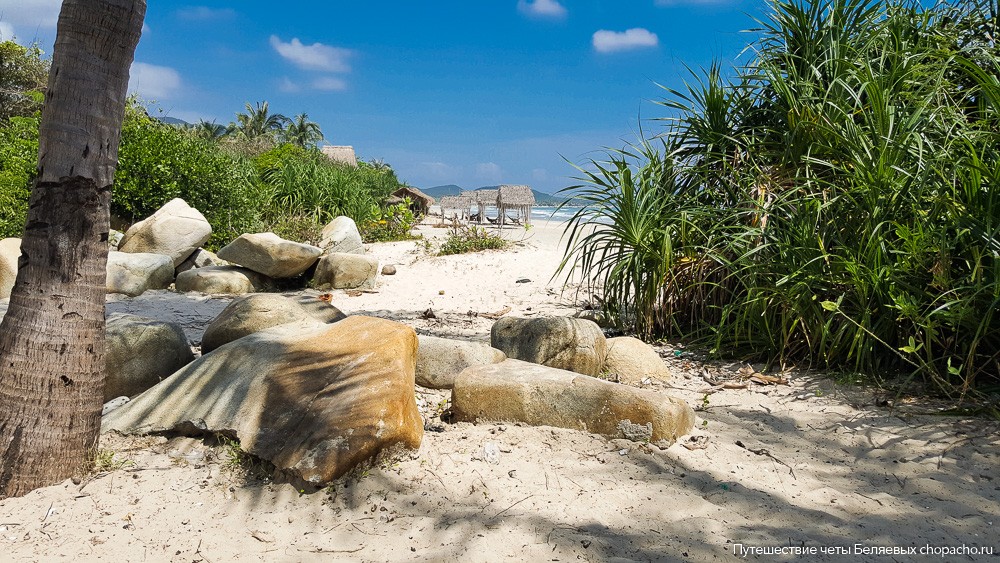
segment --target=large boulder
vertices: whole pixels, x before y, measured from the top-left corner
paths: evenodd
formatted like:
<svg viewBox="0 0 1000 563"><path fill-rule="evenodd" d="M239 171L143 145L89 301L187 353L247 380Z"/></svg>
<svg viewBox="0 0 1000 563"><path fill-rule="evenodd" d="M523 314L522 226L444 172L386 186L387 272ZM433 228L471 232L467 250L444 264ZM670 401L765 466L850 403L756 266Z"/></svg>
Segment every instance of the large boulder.
<svg viewBox="0 0 1000 563"><path fill-rule="evenodd" d="M176 272L178 273L193 269L214 266L222 266L229 265L229 263L221 259L214 253L205 249L199 248L194 251L186 260L176 267Z"/></svg>
<svg viewBox="0 0 1000 563"><path fill-rule="evenodd" d="M9 298L15 282L20 254L21 238L5 238L0 241L0 299Z"/></svg>
<svg viewBox="0 0 1000 563"><path fill-rule="evenodd" d="M654 378L662 380L670 379L671 373L663 361L653 348L641 340L631 337L615 337L607 340L607 355L603 372L621 383L630 384L636 384L647 378Z"/></svg>
<svg viewBox="0 0 1000 563"><path fill-rule="evenodd" d="M116 314L109 317L106 324L106 375L104 387L104 402L123 396L135 396L150 388L194 360L193 354L188 341L181 327L176 324L127 314Z"/></svg>
<svg viewBox="0 0 1000 563"><path fill-rule="evenodd" d="M597 376L603 367L606 354L606 338L598 325L589 320L564 317L532 318L504 317L495 322L491 330L491 345L505 353L507 357L593 376Z"/></svg>
<svg viewBox="0 0 1000 563"><path fill-rule="evenodd" d="M203 215L180 198L175 198L164 205L148 218L132 225L125 233L118 247L120 251L134 253L149 253L164 254L171 257L175 268L210 238L213 229Z"/></svg>
<svg viewBox="0 0 1000 563"><path fill-rule="evenodd" d="M202 339L201 350L204 355L225 344L248 335L271 327L289 323L313 320L319 323L331 323L347 318L340 310L328 303L311 296L304 296L297 299L292 299L279 294L257 293L236 298L208 325Z"/></svg>
<svg viewBox="0 0 1000 563"><path fill-rule="evenodd" d="M424 335L418 335L419 342L416 362L415 379L417 384L424 387L436 389L451 389L454 383L455 376L467 367L497 363L506 359L506 355L501 351L482 343L455 340Z"/></svg>
<svg viewBox="0 0 1000 563"><path fill-rule="evenodd" d="M117 293L132 296L138 296L148 290L157 289L166 289L174 280L174 265L170 256L152 253L133 253L113 251L109 251L107 262L107 270L106 289L108 293Z"/></svg>
<svg viewBox="0 0 1000 563"><path fill-rule="evenodd" d="M424 428L415 401L413 376L417 344L415 331L402 324L382 319L354 316L330 325L316 326L288 324L258 332L228 344L199 359L102 419L102 430L133 434L173 432L191 435L218 433L237 439L244 451L271 462L279 471L318 486L329 483L362 462L398 447L419 448Z"/></svg>
<svg viewBox="0 0 1000 563"><path fill-rule="evenodd" d="M320 259L313 277L313 287L320 289L330 288L339 289L370 288L374 286L378 271L378 259L369 256L345 253L332 253L325 255Z"/></svg>
<svg viewBox="0 0 1000 563"><path fill-rule="evenodd" d="M219 258L250 269L272 278L288 278L300 275L315 263L322 252L320 248L310 245L286 240L271 232L242 235L223 248L218 253Z"/></svg>
<svg viewBox="0 0 1000 563"><path fill-rule="evenodd" d="M271 286L271 281L266 277L251 270L235 266L211 266L184 271L178 274L175 283L175 288L182 292L199 292L209 294L240 294L264 291Z"/></svg>
<svg viewBox="0 0 1000 563"><path fill-rule="evenodd" d="M354 220L344 215L336 218L323 228L321 232L320 246L324 253L337 253L366 254L361 236Z"/></svg>
<svg viewBox="0 0 1000 563"><path fill-rule="evenodd" d="M659 443L672 443L692 429L694 424L694 413L690 406L678 399L650 390L631 387L536 364L510 359L499 363L468 368L456 377L452 394L452 410L457 421L506 421L583 430L613 438L622 438Z"/></svg>

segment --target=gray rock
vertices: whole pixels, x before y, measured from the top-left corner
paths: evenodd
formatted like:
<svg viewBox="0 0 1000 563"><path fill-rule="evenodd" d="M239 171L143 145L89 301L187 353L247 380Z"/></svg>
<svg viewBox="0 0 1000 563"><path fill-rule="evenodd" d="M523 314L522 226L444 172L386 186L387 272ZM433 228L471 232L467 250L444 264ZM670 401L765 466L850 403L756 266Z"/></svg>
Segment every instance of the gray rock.
<svg viewBox="0 0 1000 563"><path fill-rule="evenodd" d="M206 328L201 345L203 355L223 345L248 335L271 327L294 322L313 320L319 323L332 323L347 317L335 307L314 297L305 297L294 300L279 294L257 293L236 298Z"/></svg>
<svg viewBox="0 0 1000 563"><path fill-rule="evenodd" d="M321 232L320 246L325 254L337 253L365 254L363 242L356 224L352 218L341 216L336 218L323 228Z"/></svg>
<svg viewBox="0 0 1000 563"><path fill-rule="evenodd" d="M322 252L320 248L314 246L286 240L273 233L268 232L242 235L218 252L219 258L250 269L272 278L287 278L294 277L303 273L316 262Z"/></svg>
<svg viewBox="0 0 1000 563"><path fill-rule="evenodd" d="M109 317L106 324L106 375L104 389L104 402L120 396L132 397L143 392L194 360L189 343L181 327L176 324L137 316L120 314Z"/></svg>
<svg viewBox="0 0 1000 563"><path fill-rule="evenodd" d="M372 257L363 255L343 253L331 253L323 256L319 261L313 279L313 287L320 289L328 288L339 289L370 288L374 286L378 270L378 260Z"/></svg>
<svg viewBox="0 0 1000 563"><path fill-rule="evenodd" d="M164 254L171 257L175 268L210 238L213 229L203 215L180 198L175 198L164 205L148 218L132 225L126 232L119 245L119 250L123 252Z"/></svg>
<svg viewBox="0 0 1000 563"><path fill-rule="evenodd" d="M436 389L451 389L454 383L455 376L468 367L496 363L506 360L506 355L501 351L482 343L454 340L424 335L418 335L419 341L415 374L416 383L421 386Z"/></svg>
<svg viewBox="0 0 1000 563"><path fill-rule="evenodd" d="M186 260L176 267L176 272L178 273L197 268L201 268L211 266L225 266L230 264L219 258L215 253L199 248L194 251Z"/></svg>
<svg viewBox="0 0 1000 563"><path fill-rule="evenodd" d="M606 353L606 338L598 326L591 321L564 317L532 318L503 317L494 324L491 330L491 345L505 353L508 357L593 376L598 376L604 364Z"/></svg>
<svg viewBox="0 0 1000 563"><path fill-rule="evenodd" d="M133 296L138 296L148 290L167 288L174 280L174 265L170 256L151 253L133 253L110 251L108 255L106 288L108 293L117 293Z"/></svg>
<svg viewBox="0 0 1000 563"><path fill-rule="evenodd" d="M381 274L387 276L395 275L397 272L396 266L389 264L382 266Z"/></svg>
<svg viewBox="0 0 1000 563"><path fill-rule="evenodd" d="M413 372L417 343L415 332L405 325L382 319L354 316L339 322L314 328L291 323L262 331L230 343L186 366L158 385L103 418L101 430L133 434L167 432L194 435L218 433L237 439L243 451L271 462L283 474L316 485L326 485L364 461L400 447L418 449L424 427L415 402Z"/></svg>
<svg viewBox="0 0 1000 563"><path fill-rule="evenodd" d="M194 291L209 294L240 294L257 292L267 290L271 285L271 281L267 277L248 269L235 266L211 266L189 270L178 274L174 285L178 291L185 292Z"/></svg>
<svg viewBox="0 0 1000 563"><path fill-rule="evenodd" d="M10 297L11 291L14 285L18 268L18 260L20 256L20 252L21 238L5 238L0 241L0 299Z"/></svg>
<svg viewBox="0 0 1000 563"><path fill-rule="evenodd" d="M119 250L120 243L124 236L124 233L110 228L108 238L109 250Z"/></svg>
<svg viewBox="0 0 1000 563"><path fill-rule="evenodd" d="M619 382L627 384L636 384L647 378L656 378L664 381L670 379L671 373L664 362L651 346L640 340L632 337L615 337L607 340L607 347L608 351L603 372Z"/></svg>
<svg viewBox="0 0 1000 563"><path fill-rule="evenodd" d="M582 430L612 438L646 439L645 427L649 429L648 440L659 444L676 442L677 438L691 431L695 419L693 409L681 400L650 390L626 386L567 371L511 359L499 363L468 368L456 377L452 394L452 408L456 420L469 422L488 421L520 422L535 426L550 426Z"/></svg>
<svg viewBox="0 0 1000 563"><path fill-rule="evenodd" d="M129 397L125 396L121 396L113 399L109 401L105 402L102 408L102 416L107 414L129 402Z"/></svg>

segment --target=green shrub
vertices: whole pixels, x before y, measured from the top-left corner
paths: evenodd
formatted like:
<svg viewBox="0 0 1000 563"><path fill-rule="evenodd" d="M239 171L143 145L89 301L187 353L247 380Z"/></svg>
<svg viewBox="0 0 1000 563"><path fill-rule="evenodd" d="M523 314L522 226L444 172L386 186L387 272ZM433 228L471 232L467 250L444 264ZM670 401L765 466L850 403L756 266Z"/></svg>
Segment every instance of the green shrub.
<svg viewBox="0 0 1000 563"><path fill-rule="evenodd" d="M381 242L405 240L416 238L411 234L411 230L418 221L409 207L409 200L380 209L370 220L360 226L360 232L364 241L369 242Z"/></svg>
<svg viewBox="0 0 1000 563"><path fill-rule="evenodd" d="M672 112L658 147L646 142L588 166L578 187L587 203L570 224L565 266L580 265L602 291L607 312L623 326L646 335L695 337L717 351L775 363L793 362L866 373L916 373L939 390L963 396L977 385L984 389L1000 380L1000 315L1000 200L996 197L1000 181L1000 54L982 38L995 32L996 20L987 2L940 3L931 8L893 0L870 2L851 0L802 2L777 0L750 50L757 57L727 82L717 64L682 91L671 90L662 104ZM594 222L610 224L607 229L589 230Z"/></svg>
<svg viewBox="0 0 1000 563"><path fill-rule="evenodd" d="M449 255L490 250L502 250L507 248L510 243L498 234L491 233L485 228L473 226L455 227L438 251L440 255Z"/></svg>
<svg viewBox="0 0 1000 563"><path fill-rule="evenodd" d="M257 184L255 169L248 159L225 150L217 143L200 138L182 129L161 123L148 117L140 110L129 108L123 127L112 204L112 213L126 220L133 221L144 219L169 200L179 197L204 214L214 229L209 246L216 247L227 243L241 234L259 230L262 206L267 204L266 195Z"/></svg>
<svg viewBox="0 0 1000 563"><path fill-rule="evenodd" d="M0 126L0 238L11 237L20 237L23 232L31 189L36 173L38 154L38 118L13 117L5 124Z"/></svg>

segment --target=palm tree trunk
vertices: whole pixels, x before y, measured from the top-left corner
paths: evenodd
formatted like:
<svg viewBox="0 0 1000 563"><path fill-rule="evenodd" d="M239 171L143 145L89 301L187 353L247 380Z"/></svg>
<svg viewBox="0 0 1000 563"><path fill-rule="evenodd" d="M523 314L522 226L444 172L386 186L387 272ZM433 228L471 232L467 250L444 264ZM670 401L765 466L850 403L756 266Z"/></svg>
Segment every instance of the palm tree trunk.
<svg viewBox="0 0 1000 563"><path fill-rule="evenodd" d="M0 331L0 498L25 494L35 488L61 481L84 472L98 439L105 367L105 287L110 194L115 169L129 73L145 12L145 0L64 0L40 128L39 176L32 192L16 281Z"/></svg>

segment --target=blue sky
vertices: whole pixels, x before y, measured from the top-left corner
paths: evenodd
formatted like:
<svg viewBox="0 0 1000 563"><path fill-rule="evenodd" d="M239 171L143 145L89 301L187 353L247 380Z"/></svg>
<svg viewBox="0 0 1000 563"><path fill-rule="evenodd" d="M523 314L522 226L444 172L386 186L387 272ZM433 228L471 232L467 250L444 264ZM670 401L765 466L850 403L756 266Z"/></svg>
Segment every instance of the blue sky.
<svg viewBox="0 0 1000 563"><path fill-rule="evenodd" d="M652 102L664 95L657 83L677 88L687 76L685 66L706 67L715 57L731 63L751 38L740 31L754 26L753 17L764 17L763 0L482 0L327 2L269 2L246 0L202 3L149 1L145 28L133 65L131 87L168 115L193 122L202 119L228 124L247 102L268 100L272 110L290 116L304 112L321 126L330 144L354 146L360 158L385 160L407 182L420 188L452 183L468 188L501 183L524 183L549 193L572 184L575 171L562 157L578 164L597 156L601 147L619 147L635 137L641 119L645 130L655 133L659 126L649 121L666 113ZM59 0L0 0L0 36L26 43L36 40L51 53Z"/></svg>

